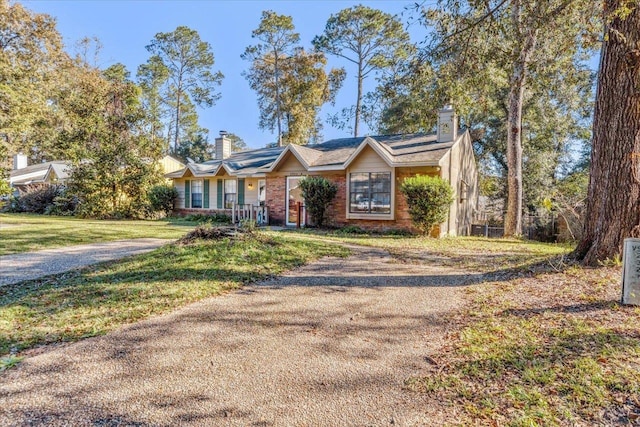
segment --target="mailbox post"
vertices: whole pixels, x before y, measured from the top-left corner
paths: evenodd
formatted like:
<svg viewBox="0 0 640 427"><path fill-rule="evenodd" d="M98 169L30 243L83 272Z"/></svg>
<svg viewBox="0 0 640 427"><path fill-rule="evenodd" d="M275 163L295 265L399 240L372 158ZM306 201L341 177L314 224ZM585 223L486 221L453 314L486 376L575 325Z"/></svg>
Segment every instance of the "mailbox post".
<svg viewBox="0 0 640 427"><path fill-rule="evenodd" d="M628 238L624 240L623 253L622 285L622 304L635 305L640 305L640 239L636 238Z"/></svg>

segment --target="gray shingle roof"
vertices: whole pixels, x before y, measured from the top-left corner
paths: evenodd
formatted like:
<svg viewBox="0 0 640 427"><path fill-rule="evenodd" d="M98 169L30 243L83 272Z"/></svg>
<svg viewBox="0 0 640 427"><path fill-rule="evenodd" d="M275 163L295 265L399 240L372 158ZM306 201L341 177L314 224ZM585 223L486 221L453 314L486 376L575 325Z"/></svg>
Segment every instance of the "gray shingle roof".
<svg viewBox="0 0 640 427"><path fill-rule="evenodd" d="M31 165L20 169L10 171L10 179L13 184L25 184L35 182L43 182L50 170L54 172L58 179L63 180L67 179L69 176L68 170L70 167L70 163L65 161L51 161L53 162L48 162Z"/></svg>
<svg viewBox="0 0 640 427"><path fill-rule="evenodd" d="M303 146L292 146L289 150L293 151L311 168L333 167L340 168L348 161L365 140L376 146L383 157L390 163L398 165L427 164L437 164L456 142L436 143L436 134L415 133L411 134L384 135L376 136L334 139L318 144ZM230 157L222 161L218 160L212 160L198 164L192 164L188 166L194 174L200 175L214 174L222 163L235 174L248 175L266 172L280 156L287 147L273 147L232 153ZM170 178L182 177L186 169L165 175Z"/></svg>
<svg viewBox="0 0 640 427"><path fill-rule="evenodd" d="M411 134L407 135L395 135L380 137L374 137L389 153L392 157L394 162L399 163L427 163L439 161L450 149L454 145L455 141L446 142L440 143L436 142L437 135L433 134Z"/></svg>

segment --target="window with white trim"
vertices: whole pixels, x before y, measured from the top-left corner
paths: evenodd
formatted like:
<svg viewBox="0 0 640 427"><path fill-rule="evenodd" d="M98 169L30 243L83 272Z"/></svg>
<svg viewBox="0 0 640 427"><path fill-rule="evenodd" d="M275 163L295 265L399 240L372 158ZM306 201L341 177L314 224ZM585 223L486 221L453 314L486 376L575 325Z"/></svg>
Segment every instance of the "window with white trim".
<svg viewBox="0 0 640 427"><path fill-rule="evenodd" d="M350 202L349 207L349 212L357 214L391 214L391 173L381 172L373 172L369 173L350 173L349 187L350 193L349 198Z"/></svg>
<svg viewBox="0 0 640 427"><path fill-rule="evenodd" d="M191 208L202 208L203 194L203 180L194 180L191 184Z"/></svg>
<svg viewBox="0 0 640 427"><path fill-rule="evenodd" d="M224 180L224 209L232 209L234 204L236 203L237 197L237 180Z"/></svg>

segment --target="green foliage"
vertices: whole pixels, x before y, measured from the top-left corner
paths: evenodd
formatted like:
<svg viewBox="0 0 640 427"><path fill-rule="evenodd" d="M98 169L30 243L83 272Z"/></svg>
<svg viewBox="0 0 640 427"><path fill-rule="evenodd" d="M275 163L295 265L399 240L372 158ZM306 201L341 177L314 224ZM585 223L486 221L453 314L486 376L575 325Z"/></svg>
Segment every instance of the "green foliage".
<svg viewBox="0 0 640 427"><path fill-rule="evenodd" d="M200 163L212 159L215 155L215 146L209 143L207 136L202 132L195 134L192 138L184 138L181 142L172 152L173 155L185 163L188 163L190 159L197 163Z"/></svg>
<svg viewBox="0 0 640 427"><path fill-rule="evenodd" d="M435 177L418 175L418 176L405 178L402 183L400 189L406 198L412 220L414 224L422 233L426 234L430 233L434 226L445 221L451 204L453 201L453 191L448 182L439 177Z"/></svg>
<svg viewBox="0 0 640 427"><path fill-rule="evenodd" d="M251 66L248 72L244 73L252 89L257 93L260 112L260 120L259 125L262 129L277 130L279 144L303 144L320 139L321 123L318 118L321 106L328 102L333 102L336 93L344 80L344 71L340 69L332 69L328 74L325 70L327 61L325 55L319 52L308 52L298 45L299 40L291 16L279 15L272 11L264 11L260 25L251 35L261 43L247 47L241 58L251 61Z"/></svg>
<svg viewBox="0 0 640 427"><path fill-rule="evenodd" d="M64 68L69 59L62 49L62 38L56 28L56 20L48 15L34 13L24 8L20 3L3 0L0 5L0 134L3 141L0 145L0 160L4 163L7 156L22 151L31 154L38 160L51 154L51 136L55 131L55 126L50 125L59 118L59 113L51 102L51 96L55 91L61 77L60 69ZM31 149L34 144L38 146L37 152Z"/></svg>
<svg viewBox="0 0 640 427"><path fill-rule="evenodd" d="M221 95L215 91L223 79L222 73L213 71L214 57L210 43L201 40L198 32L185 26L179 26L173 32L157 33L146 49L152 54L147 63L139 67L138 74L145 100L145 105L153 118L152 127L154 135L165 135L167 142L177 149L184 138L191 139L201 130L197 124L197 113L194 106L212 107Z"/></svg>
<svg viewBox="0 0 640 427"><path fill-rule="evenodd" d="M265 129L277 129L278 146L282 144L282 124L284 113L282 107L281 94L283 90L280 79L282 72L282 61L289 56L299 41L299 33L295 32L291 16L279 15L272 11L263 11L260 23L257 29L252 32L252 38L258 39L260 43L247 47L241 57L252 62L252 66L249 72L244 74L249 81L251 88L258 93L258 104L261 111L260 120L260 128Z"/></svg>
<svg viewBox="0 0 640 427"><path fill-rule="evenodd" d="M19 357L12 355L8 355L1 358L0 359L0 372L4 371L5 370L10 369L19 364L24 358L25 357Z"/></svg>
<svg viewBox="0 0 640 427"><path fill-rule="evenodd" d="M557 213L564 221L565 227L558 238L564 241L578 241L582 236L589 178L587 171L579 171L571 174L558 180L554 189L549 194L550 197L543 199L543 206L550 211Z"/></svg>
<svg viewBox="0 0 640 427"><path fill-rule="evenodd" d="M362 103L363 97L362 84L364 79L373 72L389 70L399 61L406 58L413 48L410 43L408 35L399 19L382 11L361 5L357 5L343 10L333 15L328 19L323 34L313 39L313 45L317 50L343 58L357 65L357 73L358 89L355 107L342 110L346 120L336 120L343 128L347 126L347 121L352 117L354 121L354 136L358 136L360 119L363 109Z"/></svg>
<svg viewBox="0 0 640 427"><path fill-rule="evenodd" d="M461 125L470 129L481 171L488 175L500 176L500 190L492 193L507 198L507 130L516 126L522 136L522 170L523 206L536 207L555 184L555 177L569 173L574 166L576 151L588 146L590 135L594 74L588 65L600 33L598 10L590 0L573 1L505 2L498 0L484 2L444 0L416 8L416 17L430 32L430 40L422 46L418 53L397 68L397 72L384 75L376 92L377 104L382 106L378 126L381 133L432 131L436 123L435 112L445 104L453 102L460 117ZM509 118L509 94L517 81L516 77L527 33L537 36L535 46L524 66L524 73L521 123L507 125Z"/></svg>
<svg viewBox="0 0 640 427"><path fill-rule="evenodd" d="M0 171L0 197L9 195L13 192L7 180L1 175L3 175Z"/></svg>
<svg viewBox="0 0 640 427"><path fill-rule="evenodd" d="M86 217L111 218L142 217L146 216L147 194L150 187L160 182L161 178L155 163L161 156L161 147L157 141L138 131L145 123L145 114L139 101L139 90L127 77L122 67L115 65L103 73L88 67L75 70L74 79L66 88L60 102L65 109L70 123L60 134L60 140L69 146L68 152L72 158L72 172L68 185L70 193L78 198L77 214Z"/></svg>
<svg viewBox="0 0 640 427"><path fill-rule="evenodd" d="M169 216L173 210L175 202L179 196L177 189L171 185L156 185L151 187L148 193L148 198L151 209L155 212L162 212L167 216Z"/></svg>
<svg viewBox="0 0 640 427"><path fill-rule="evenodd" d="M21 212L42 214L47 213L53 208L56 198L64 192L64 187L52 185L50 186L32 186L21 192L10 204L9 212Z"/></svg>
<svg viewBox="0 0 640 427"><path fill-rule="evenodd" d="M323 225L327 208L335 197L338 189L336 184L323 177L310 176L302 179L299 183L304 201L306 210L309 214L313 222L319 227Z"/></svg>
<svg viewBox="0 0 640 427"><path fill-rule="evenodd" d="M240 219L239 229L243 231L248 233L252 233L256 231L257 229L257 224L255 220L245 219L241 220Z"/></svg>
<svg viewBox="0 0 640 427"><path fill-rule="evenodd" d="M193 224L186 224L179 221L169 221L165 220L151 221L114 220L106 221L81 219L76 217L47 216L27 214L0 214L0 222L4 225L14 225L0 230L0 256L11 254L36 251L44 249L126 239L150 238L169 239L175 239L183 235L185 231L193 227Z"/></svg>
<svg viewBox="0 0 640 427"><path fill-rule="evenodd" d="M188 245L169 245L150 253L115 262L103 264L45 279L4 286L0 295L0 356L47 344L80 340L91 336L102 335L125 324L130 324L145 318L174 310L187 304L237 288L247 283L268 278L323 256L345 256L349 251L335 244L253 232L248 238L198 241ZM1 359L0 363L12 364L8 359Z"/></svg>
<svg viewBox="0 0 640 427"><path fill-rule="evenodd" d="M47 211L46 209L45 214L52 215L64 216L68 216L75 215L76 210L78 205L78 201L77 197L71 194L65 186L53 200L53 205L48 206Z"/></svg>
<svg viewBox="0 0 640 427"><path fill-rule="evenodd" d="M336 234L347 235L357 235L368 234L365 230L360 227L353 225L349 225L347 226L341 227L340 229L336 230Z"/></svg>
<svg viewBox="0 0 640 427"><path fill-rule="evenodd" d="M195 222L199 224L208 223L227 224L231 224L231 216L221 213L214 213L212 214L190 214L184 217L183 220L191 222Z"/></svg>

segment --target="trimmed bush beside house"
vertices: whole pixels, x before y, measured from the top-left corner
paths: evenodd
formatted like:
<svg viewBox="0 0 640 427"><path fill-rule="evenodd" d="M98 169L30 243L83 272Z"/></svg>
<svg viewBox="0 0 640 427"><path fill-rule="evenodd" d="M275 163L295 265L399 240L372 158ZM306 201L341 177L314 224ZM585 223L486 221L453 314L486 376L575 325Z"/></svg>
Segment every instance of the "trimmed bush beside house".
<svg viewBox="0 0 640 427"><path fill-rule="evenodd" d="M424 234L430 233L435 225L439 224L445 221L451 204L453 201L453 191L449 183L441 178L436 176L417 175L417 176L405 178L401 185L400 190L406 198L409 208L409 212L414 226Z"/></svg>
<svg viewBox="0 0 640 427"><path fill-rule="evenodd" d="M336 185L324 177L310 176L302 179L299 183L302 193L304 199L305 207L315 225L319 227L323 225L326 210L331 202L336 196L338 189Z"/></svg>
<svg viewBox="0 0 640 427"><path fill-rule="evenodd" d="M156 185L151 187L147 195L151 209L155 212L163 212L167 217L171 214L174 208L174 204L178 197L178 192L176 188L170 185Z"/></svg>

